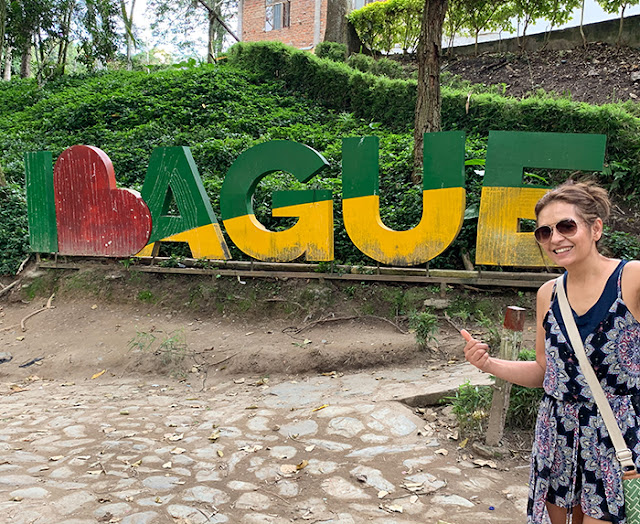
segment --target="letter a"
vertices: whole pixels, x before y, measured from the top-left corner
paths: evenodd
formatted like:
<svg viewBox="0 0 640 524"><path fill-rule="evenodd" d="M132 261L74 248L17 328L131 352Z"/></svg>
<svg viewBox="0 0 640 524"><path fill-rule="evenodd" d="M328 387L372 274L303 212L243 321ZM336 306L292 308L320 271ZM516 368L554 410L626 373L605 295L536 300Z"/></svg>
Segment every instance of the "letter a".
<svg viewBox="0 0 640 524"><path fill-rule="evenodd" d="M154 242L163 241L188 242L193 258L203 258L223 260L231 258L229 251L214 213L189 148L185 147L158 148L153 151L141 193L150 210L153 221L153 229L147 246L137 256L151 256L158 252ZM171 216L170 207L174 201L179 214Z"/></svg>

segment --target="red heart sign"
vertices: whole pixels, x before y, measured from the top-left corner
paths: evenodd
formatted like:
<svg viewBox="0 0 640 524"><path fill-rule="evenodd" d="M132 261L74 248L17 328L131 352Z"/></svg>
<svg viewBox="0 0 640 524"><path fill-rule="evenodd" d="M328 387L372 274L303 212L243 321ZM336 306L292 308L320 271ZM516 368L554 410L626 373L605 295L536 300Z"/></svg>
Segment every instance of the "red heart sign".
<svg viewBox="0 0 640 524"><path fill-rule="evenodd" d="M58 250L60 254L95 256L129 256L138 252L146 245L152 228L151 213L137 191L116 188L115 174L111 160L102 150L92 146L76 145L65 150L59 157L54 168L54 185L57 229L58 233Z"/></svg>

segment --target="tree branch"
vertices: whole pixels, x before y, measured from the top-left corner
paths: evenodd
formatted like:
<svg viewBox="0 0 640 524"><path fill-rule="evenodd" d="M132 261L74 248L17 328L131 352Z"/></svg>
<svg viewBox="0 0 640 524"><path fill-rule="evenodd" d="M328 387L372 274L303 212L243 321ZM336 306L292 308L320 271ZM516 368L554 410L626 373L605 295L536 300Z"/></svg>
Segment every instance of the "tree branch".
<svg viewBox="0 0 640 524"><path fill-rule="evenodd" d="M221 17L216 13L214 9L210 6L203 0L197 0L200 4L208 10L210 14L214 16L216 19L231 36L238 42L241 42L237 35L233 32Z"/></svg>

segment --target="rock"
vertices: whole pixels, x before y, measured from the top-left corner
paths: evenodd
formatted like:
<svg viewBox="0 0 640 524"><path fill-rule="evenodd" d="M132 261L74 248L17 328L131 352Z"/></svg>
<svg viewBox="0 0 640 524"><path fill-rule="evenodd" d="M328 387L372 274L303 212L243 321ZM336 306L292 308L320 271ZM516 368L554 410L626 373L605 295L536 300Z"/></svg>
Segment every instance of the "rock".
<svg viewBox="0 0 640 524"><path fill-rule="evenodd" d="M7 352L0 352L0 364L6 363L11 361L13 357L11 353Z"/></svg>
<svg viewBox="0 0 640 524"><path fill-rule="evenodd" d="M501 447L488 446L477 442L474 442L472 446L477 454L486 458L492 458L499 459L506 458L510 454L509 450Z"/></svg>
<svg viewBox="0 0 640 524"><path fill-rule="evenodd" d="M640 82L640 71L636 71L638 72L632 72L630 76L632 82Z"/></svg>

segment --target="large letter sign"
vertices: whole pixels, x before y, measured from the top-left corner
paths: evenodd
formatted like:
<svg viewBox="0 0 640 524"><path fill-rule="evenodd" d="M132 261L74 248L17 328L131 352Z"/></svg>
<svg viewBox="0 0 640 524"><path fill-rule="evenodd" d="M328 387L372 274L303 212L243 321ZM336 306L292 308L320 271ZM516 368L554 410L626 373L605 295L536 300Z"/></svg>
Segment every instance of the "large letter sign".
<svg viewBox="0 0 640 524"><path fill-rule="evenodd" d="M138 256L149 256L157 254L157 248L153 243L162 240L166 241L187 242L194 258L225 259L231 258L227 246L205 190L189 148L185 147L173 147L169 148L158 148L152 153L142 191L142 196L149 206L153 220L153 228L148 245ZM179 213L171 216L170 209L173 202Z"/></svg>
<svg viewBox="0 0 640 524"><path fill-rule="evenodd" d="M457 236L461 228L465 209L464 168L464 153L465 137L463 132L425 133L424 142L423 188L423 208L421 222L415 227L405 231L395 231L382 224L379 209L379 164L378 141L376 137L343 139L343 214L345 228L350 238L358 249L375 260L388 264L408 266L424 263L442 253Z"/></svg>
<svg viewBox="0 0 640 524"><path fill-rule="evenodd" d="M274 192L272 207L272 216L285 217L299 217L298 223L285 231L275 232L267 230L256 218L253 211L252 199L255 189L262 178L272 172L283 171L293 174L300 182L307 182L329 164L324 157L309 147L290 141L279 140L260 144L251 148L240 155L231 167L221 188L221 214L226 231L239 249L258 260L273 261L291 261L305 254L307 260L322 261L333 260L333 205L331 192L326 190Z"/></svg>
<svg viewBox="0 0 640 524"><path fill-rule="evenodd" d="M53 159L50 152L25 153L26 185L30 242L33 252L88 256L156 256L159 241L187 242L194 258L222 260L232 258L188 147L159 148L152 152L141 195L132 190L116 188L114 169L108 156L97 147L78 145L63 151L52 168ZM381 221L379 186L379 140L375 137L349 138L343 139L343 182L342 207L345 230L357 249L380 263L401 266L420 265L438 256L454 241L461 228L465 211L464 132L425 133L421 221L414 227L400 231L392 230ZM270 173L288 172L305 184L329 164L325 158L312 148L292 141L278 140L262 143L243 152L231 166L223 182L220 197L221 218L229 237L242 252L258 260L284 262L304 257L309 261L331 261L334 257L333 196L330 190L275 191L272 196L272 216L297 218L296 224L283 231L269 231L255 216L252 202L258 183ZM528 267L546 265L530 231L520 231L521 220L534 219L534 205L548 188L523 184L524 168L599 171L604 168L605 135L490 131L479 211L475 264Z"/></svg>
<svg viewBox="0 0 640 524"><path fill-rule="evenodd" d="M31 250L35 252L58 253L58 244L55 202L53 180L53 167L52 152L25 153L25 165L26 173L25 180L30 241Z"/></svg>
<svg viewBox="0 0 640 524"><path fill-rule="evenodd" d="M144 247L151 231L151 218L148 207L137 192L127 189L117 189L113 166L107 155L99 149L91 146L78 145L65 150L57 160L53 173L53 181L57 237L57 251L61 254L99 256L128 256ZM35 166L42 178L47 178L47 171ZM46 181L42 191L49 191L50 184ZM47 203L46 213L50 216L51 210ZM49 240L53 240L53 234L48 233ZM32 171L27 178L38 174Z"/></svg>
<svg viewBox="0 0 640 524"><path fill-rule="evenodd" d="M520 232L520 219L534 219L534 207L536 202L548 189L537 187L527 187L523 185L523 171L525 167L538 168L585 170L603 170L606 139L605 135L513 132L491 131L489 135L485 174L481 197L477 235L476 264L511 266L544 266L541 253L532 239L532 234Z"/></svg>

